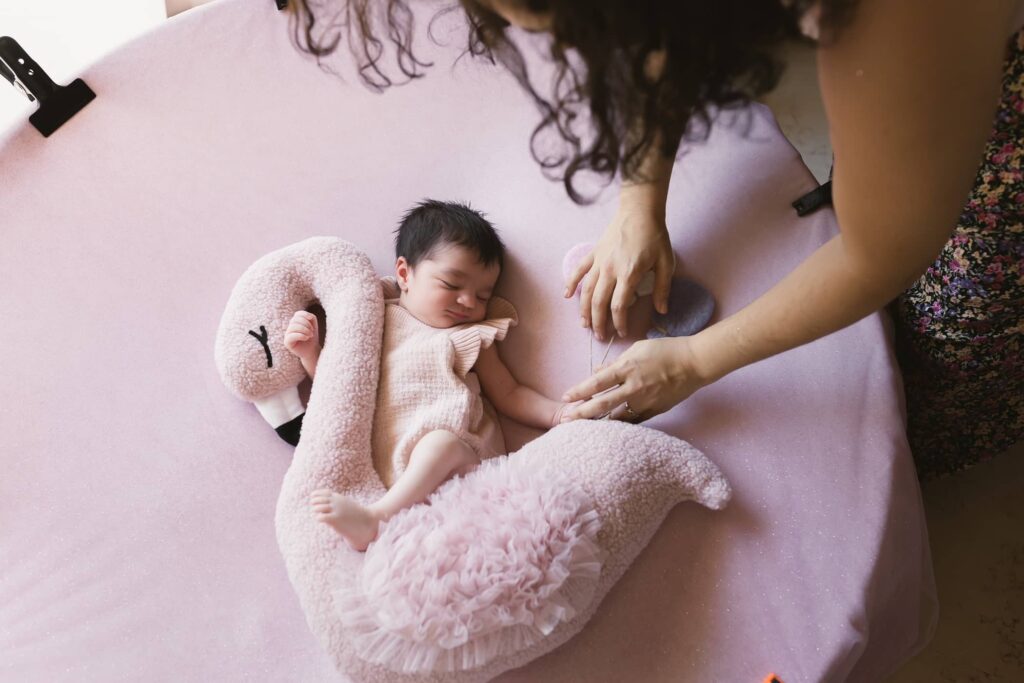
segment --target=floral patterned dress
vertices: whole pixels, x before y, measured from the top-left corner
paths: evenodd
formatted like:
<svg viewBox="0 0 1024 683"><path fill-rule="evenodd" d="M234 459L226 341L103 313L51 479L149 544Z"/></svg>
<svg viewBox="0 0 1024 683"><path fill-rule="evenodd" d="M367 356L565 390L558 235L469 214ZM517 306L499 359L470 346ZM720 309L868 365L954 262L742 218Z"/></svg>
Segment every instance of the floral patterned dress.
<svg viewBox="0 0 1024 683"><path fill-rule="evenodd" d="M918 282L891 306L896 322L896 347L906 392L909 442L922 480L959 471L1003 451L1024 437L1024 28L1011 39L998 114L971 195L952 236L939 257Z"/></svg>

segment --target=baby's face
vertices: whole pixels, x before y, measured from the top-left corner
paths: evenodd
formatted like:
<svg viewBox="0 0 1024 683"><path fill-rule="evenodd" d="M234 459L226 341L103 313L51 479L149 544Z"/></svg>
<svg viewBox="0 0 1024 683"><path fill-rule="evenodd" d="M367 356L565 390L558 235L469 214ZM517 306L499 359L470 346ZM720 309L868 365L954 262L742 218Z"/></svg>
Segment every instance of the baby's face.
<svg viewBox="0 0 1024 683"><path fill-rule="evenodd" d="M422 322L436 328L445 328L471 322L478 322L484 319L487 306L500 272L499 264L483 265L474 251L458 245L448 245L437 248L428 258L423 259L414 267L410 267L404 257L399 257L396 264L396 275L401 290L401 304Z"/></svg>

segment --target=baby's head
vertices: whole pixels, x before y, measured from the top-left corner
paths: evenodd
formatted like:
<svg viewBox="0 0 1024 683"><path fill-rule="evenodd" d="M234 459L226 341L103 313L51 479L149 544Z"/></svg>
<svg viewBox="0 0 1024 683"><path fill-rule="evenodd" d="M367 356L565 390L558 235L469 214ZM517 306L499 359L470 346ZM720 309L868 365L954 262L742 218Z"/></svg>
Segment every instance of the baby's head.
<svg viewBox="0 0 1024 683"><path fill-rule="evenodd" d="M433 327L442 328L483 320L503 264L504 246L493 226L478 212L462 204L432 200L425 200L405 214L396 232L396 275L401 292L400 303L419 320Z"/></svg>

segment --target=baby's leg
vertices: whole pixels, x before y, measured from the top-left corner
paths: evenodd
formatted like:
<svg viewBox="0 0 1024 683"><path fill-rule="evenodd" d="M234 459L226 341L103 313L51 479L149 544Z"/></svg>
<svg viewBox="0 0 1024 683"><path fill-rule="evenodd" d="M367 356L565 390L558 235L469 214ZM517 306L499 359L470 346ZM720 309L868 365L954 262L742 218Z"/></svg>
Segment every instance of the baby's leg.
<svg viewBox="0 0 1024 683"><path fill-rule="evenodd" d="M333 526L354 549L363 550L376 538L379 525L401 510L423 501L442 483L454 474L463 474L472 470L479 461L474 451L453 433L443 430L436 430L425 435L413 449L407 469L382 498L367 507L347 497L324 489L313 492L311 502L318 519Z"/></svg>

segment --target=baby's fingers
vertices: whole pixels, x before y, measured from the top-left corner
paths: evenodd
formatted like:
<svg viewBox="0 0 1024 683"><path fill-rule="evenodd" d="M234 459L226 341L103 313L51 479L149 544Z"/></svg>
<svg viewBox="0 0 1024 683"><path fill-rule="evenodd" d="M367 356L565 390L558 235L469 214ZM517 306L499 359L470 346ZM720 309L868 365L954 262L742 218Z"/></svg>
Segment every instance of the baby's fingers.
<svg viewBox="0 0 1024 683"><path fill-rule="evenodd" d="M310 334L310 330L305 326L293 319L287 326L284 332L286 343L290 337L297 335L304 335L308 336Z"/></svg>
<svg viewBox="0 0 1024 683"><path fill-rule="evenodd" d="M298 325L310 329L315 329L317 322L316 317L311 313L307 311L297 311L290 320L290 325Z"/></svg>
<svg viewBox="0 0 1024 683"><path fill-rule="evenodd" d="M304 342L308 341L312 338L309 335L297 332L290 332L285 334L284 340L285 346L288 347Z"/></svg>

